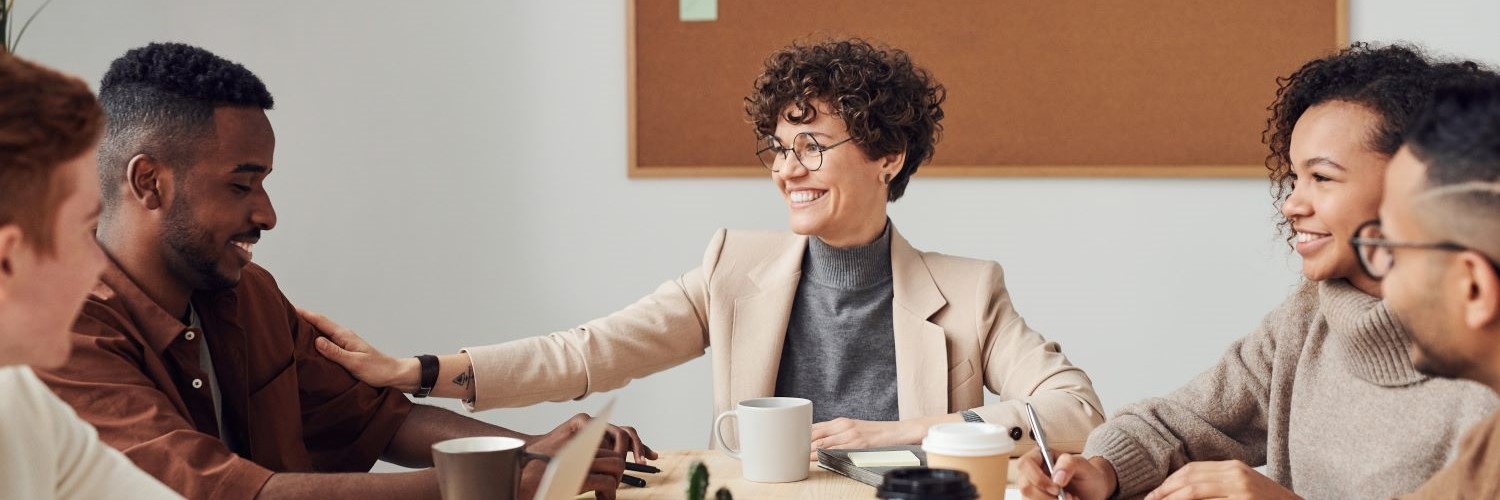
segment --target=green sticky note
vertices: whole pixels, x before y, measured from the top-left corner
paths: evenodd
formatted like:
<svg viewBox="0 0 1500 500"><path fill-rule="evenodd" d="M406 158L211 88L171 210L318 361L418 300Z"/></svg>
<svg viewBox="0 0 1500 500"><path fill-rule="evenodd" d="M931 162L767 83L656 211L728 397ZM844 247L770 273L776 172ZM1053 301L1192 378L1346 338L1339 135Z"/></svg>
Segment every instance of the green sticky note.
<svg viewBox="0 0 1500 500"><path fill-rule="evenodd" d="M688 22L717 21L717 0L679 0L679 12L681 21Z"/></svg>

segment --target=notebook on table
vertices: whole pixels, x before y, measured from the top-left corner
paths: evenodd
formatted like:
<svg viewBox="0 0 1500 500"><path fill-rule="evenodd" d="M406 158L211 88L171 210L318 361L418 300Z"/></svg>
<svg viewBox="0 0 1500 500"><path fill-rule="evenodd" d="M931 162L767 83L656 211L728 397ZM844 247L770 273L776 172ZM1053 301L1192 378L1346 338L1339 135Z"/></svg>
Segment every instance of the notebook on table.
<svg viewBox="0 0 1500 500"><path fill-rule="evenodd" d="M877 448L848 450L835 450L821 449L817 451L819 467L845 476L865 484L877 487L881 485L885 473L900 467L890 466L882 467L878 466L866 467L856 466L850 457L851 453L898 451L909 451L916 456L921 466L926 464L925 454L919 445L906 445Z"/></svg>

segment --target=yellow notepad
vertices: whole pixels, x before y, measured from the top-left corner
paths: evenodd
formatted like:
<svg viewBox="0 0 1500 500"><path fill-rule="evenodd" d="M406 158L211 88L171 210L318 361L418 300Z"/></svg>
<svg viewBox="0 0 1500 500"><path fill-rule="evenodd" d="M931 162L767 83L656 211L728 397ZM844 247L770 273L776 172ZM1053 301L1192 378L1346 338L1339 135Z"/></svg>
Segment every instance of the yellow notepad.
<svg viewBox="0 0 1500 500"><path fill-rule="evenodd" d="M855 466L863 468L870 467L889 467L918 466L922 464L917 456L909 451L902 450L898 451L866 452L849 452L848 456Z"/></svg>

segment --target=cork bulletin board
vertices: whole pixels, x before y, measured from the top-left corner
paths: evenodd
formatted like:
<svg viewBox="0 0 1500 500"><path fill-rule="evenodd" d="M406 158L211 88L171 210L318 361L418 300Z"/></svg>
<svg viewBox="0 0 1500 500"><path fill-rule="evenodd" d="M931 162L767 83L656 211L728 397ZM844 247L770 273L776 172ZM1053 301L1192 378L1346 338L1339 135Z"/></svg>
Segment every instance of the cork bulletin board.
<svg viewBox="0 0 1500 500"><path fill-rule="evenodd" d="M922 167L921 176L1239 177L1264 175L1265 147L1259 142L1279 76L1288 75L1307 60L1330 53L1347 44L1347 0L1133 0L1126 2L1066 0L691 0L717 3L711 20L685 21L678 0L627 0L629 174L632 178L750 176L769 175L753 157L756 137L744 114L743 101L766 56L792 42L856 36L905 50L947 88L945 130L932 163Z"/></svg>

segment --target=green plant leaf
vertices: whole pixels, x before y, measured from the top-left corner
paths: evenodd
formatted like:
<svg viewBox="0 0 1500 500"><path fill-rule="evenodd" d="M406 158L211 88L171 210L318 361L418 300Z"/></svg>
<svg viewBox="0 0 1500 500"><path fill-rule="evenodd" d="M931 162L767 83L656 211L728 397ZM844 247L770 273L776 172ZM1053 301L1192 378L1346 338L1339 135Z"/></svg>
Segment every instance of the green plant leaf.
<svg viewBox="0 0 1500 500"><path fill-rule="evenodd" d="M17 48L22 37L32 22L43 11L51 4L53 0L46 0L27 20L23 25L20 31L16 35L11 45L10 51L14 53Z"/></svg>
<svg viewBox="0 0 1500 500"><path fill-rule="evenodd" d="M689 481L687 493L687 500L705 500L705 498L709 484L709 476L707 468L701 461L697 461L692 464L690 470Z"/></svg>
<svg viewBox="0 0 1500 500"><path fill-rule="evenodd" d="M0 44L6 52L10 51L11 42L10 38L11 30L13 23L9 14L12 9L14 4L14 0L0 0L4 2L0 4Z"/></svg>

